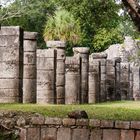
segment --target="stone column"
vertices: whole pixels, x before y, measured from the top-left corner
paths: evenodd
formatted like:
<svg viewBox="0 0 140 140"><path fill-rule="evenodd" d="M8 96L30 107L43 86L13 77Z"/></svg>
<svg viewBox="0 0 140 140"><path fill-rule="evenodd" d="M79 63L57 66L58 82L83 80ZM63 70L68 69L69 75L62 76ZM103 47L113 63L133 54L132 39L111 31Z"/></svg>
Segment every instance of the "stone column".
<svg viewBox="0 0 140 140"><path fill-rule="evenodd" d="M129 94L130 90L129 92L130 80L129 82L130 78L130 64L126 62L127 63L122 62L124 63L121 63L121 78L120 83L121 87L120 85L121 93L121 98L122 100L126 100L129 99Z"/></svg>
<svg viewBox="0 0 140 140"><path fill-rule="evenodd" d="M65 102L65 42L59 41L49 41L48 40L47 45L50 49L52 49L56 50L57 55L56 56L56 103L59 104L64 104Z"/></svg>
<svg viewBox="0 0 140 140"><path fill-rule="evenodd" d="M130 70L129 81L130 81L129 84L129 100L134 100L133 95L133 75L132 68L130 66Z"/></svg>
<svg viewBox="0 0 140 140"><path fill-rule="evenodd" d="M55 68L56 54L55 50L51 49L37 49L37 103L50 104L54 104L55 102L55 81L56 83L55 76L56 78L55 70L56 72Z"/></svg>
<svg viewBox="0 0 140 140"><path fill-rule="evenodd" d="M100 90L99 101L102 102L106 101L106 95L107 97L106 92L106 62L107 54L105 53L93 53L92 56L92 58L100 63L100 80L99 78L100 84Z"/></svg>
<svg viewBox="0 0 140 140"><path fill-rule="evenodd" d="M99 74L100 70L100 64L98 60L97 62L95 58L94 60L92 57L92 55L90 55L89 60L89 75L88 90L88 103L95 103L99 102L99 98L100 86L100 80L99 82L100 76Z"/></svg>
<svg viewBox="0 0 140 140"><path fill-rule="evenodd" d="M133 69L133 94L134 100L140 100L140 68L138 67L133 67L132 71Z"/></svg>
<svg viewBox="0 0 140 140"><path fill-rule="evenodd" d="M9 103L22 102L22 89L23 71L23 31L17 26L8 26L6 27L1 27L0 34L0 102L3 103Z"/></svg>
<svg viewBox="0 0 140 140"><path fill-rule="evenodd" d="M106 85L107 99L108 101L112 101L115 100L115 60L107 60L107 68L106 66L107 69L106 74L107 72L106 79Z"/></svg>
<svg viewBox="0 0 140 140"><path fill-rule="evenodd" d="M74 57L66 57L65 68L65 73L66 71L65 76L66 80L64 81L66 82L65 87L65 104L75 104L80 103L79 94L80 96L80 59L78 59Z"/></svg>
<svg viewBox="0 0 140 140"><path fill-rule="evenodd" d="M24 32L24 64L23 81L23 103L35 103L36 101L36 56L37 40L36 42L37 37L37 33L35 32Z"/></svg>
<svg viewBox="0 0 140 140"><path fill-rule="evenodd" d="M89 63L89 48L83 47L77 47L73 49L74 53L74 55L79 55L79 56L81 60L81 103L88 103L88 79Z"/></svg>
<svg viewBox="0 0 140 140"><path fill-rule="evenodd" d="M120 83L120 78L121 68L120 64L121 62L121 58L120 57L116 57L115 60L115 100L121 100L121 96Z"/></svg>

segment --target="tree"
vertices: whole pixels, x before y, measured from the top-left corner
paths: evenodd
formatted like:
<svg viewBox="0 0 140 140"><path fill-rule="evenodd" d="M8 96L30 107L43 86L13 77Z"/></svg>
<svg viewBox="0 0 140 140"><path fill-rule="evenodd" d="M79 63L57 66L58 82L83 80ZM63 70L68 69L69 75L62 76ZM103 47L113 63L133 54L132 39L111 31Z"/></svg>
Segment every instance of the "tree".
<svg viewBox="0 0 140 140"><path fill-rule="evenodd" d="M138 29L139 33L140 31L140 7L139 3L140 1L138 0L122 0L123 3L125 7L128 12L134 23Z"/></svg>
<svg viewBox="0 0 140 140"><path fill-rule="evenodd" d="M98 33L98 30L100 30L104 28L107 30L109 30L117 27L120 21L120 18L118 14L120 7L120 5L116 4L114 0L55 0L57 5L64 8L72 13L75 17L75 18L79 20L82 33L82 40L80 44L79 44L80 46L89 47L94 51L97 51L93 45L94 36ZM119 41L118 42L119 44Z"/></svg>
<svg viewBox="0 0 140 140"><path fill-rule="evenodd" d="M14 2L5 7L6 6L4 6L2 11L0 11L0 15L7 15L7 18L3 18L1 25L7 25L20 26L25 29L24 30L28 31L32 31L40 33L39 34L38 41L38 45L41 49L42 48L46 47L43 37L43 33L44 25L49 16L53 14L56 8L55 7L54 3L50 0L15 0ZM16 15L11 13L17 13L15 12L21 13L17 15L19 16L13 16ZM5 13L8 13L5 11L9 11L11 14L11 16ZM24 10L21 10L22 9Z"/></svg>

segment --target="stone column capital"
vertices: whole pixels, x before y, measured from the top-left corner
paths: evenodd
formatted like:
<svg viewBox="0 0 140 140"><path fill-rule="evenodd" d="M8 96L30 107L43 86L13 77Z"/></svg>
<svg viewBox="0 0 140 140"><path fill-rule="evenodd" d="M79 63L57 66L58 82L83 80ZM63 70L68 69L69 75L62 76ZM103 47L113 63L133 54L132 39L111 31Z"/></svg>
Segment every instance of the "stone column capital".
<svg viewBox="0 0 140 140"><path fill-rule="evenodd" d="M74 53L77 54L79 53L84 54L89 54L89 52L90 48L86 47L74 47L73 50Z"/></svg>
<svg viewBox="0 0 140 140"><path fill-rule="evenodd" d="M48 48L54 48L65 49L66 45L66 42L64 41L46 41L46 44Z"/></svg>

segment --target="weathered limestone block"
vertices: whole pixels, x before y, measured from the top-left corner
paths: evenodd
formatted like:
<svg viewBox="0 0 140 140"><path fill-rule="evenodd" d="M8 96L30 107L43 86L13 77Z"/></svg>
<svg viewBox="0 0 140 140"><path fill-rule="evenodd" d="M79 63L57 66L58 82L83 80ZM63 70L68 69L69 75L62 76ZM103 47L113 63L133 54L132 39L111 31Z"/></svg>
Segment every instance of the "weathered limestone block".
<svg viewBox="0 0 140 140"><path fill-rule="evenodd" d="M115 90L116 86L115 88L116 81L115 77L116 79L115 75L116 77L115 72L115 61L113 60L107 60L107 71L106 75L107 73L106 78L106 84L107 96L107 100L111 101L114 100L115 100Z"/></svg>
<svg viewBox="0 0 140 140"><path fill-rule="evenodd" d="M52 48L52 50L56 50L56 63L55 61L56 67L55 65L56 71L56 103L59 104L64 104L65 102L65 42L61 41L47 41L47 45L50 51Z"/></svg>
<svg viewBox="0 0 140 140"><path fill-rule="evenodd" d="M100 65L99 61L94 60L91 55L89 58L89 77L88 92L88 103L95 103L99 101L99 94L100 86L99 81L100 83L99 79L100 79L99 75L100 77L99 72Z"/></svg>
<svg viewBox="0 0 140 140"><path fill-rule="evenodd" d="M121 87L120 85L121 93L121 98L122 100L129 99L130 92L129 88L130 84L130 64L128 63L121 63L121 72L120 83Z"/></svg>
<svg viewBox="0 0 140 140"><path fill-rule="evenodd" d="M12 61L17 61L18 63L17 59L18 61L19 55L19 51L18 47L14 46L10 47L6 46L2 47L0 44L0 59L2 62L6 62L9 61L7 62L11 61L14 62Z"/></svg>
<svg viewBox="0 0 140 140"><path fill-rule="evenodd" d="M69 128L59 128L57 134L57 140L71 140L71 136L72 138L71 133L71 129Z"/></svg>
<svg viewBox="0 0 140 140"><path fill-rule="evenodd" d="M102 130L98 129L93 129L91 132L90 140L102 140Z"/></svg>
<svg viewBox="0 0 140 140"><path fill-rule="evenodd" d="M36 54L37 42L36 38L37 40L37 33L35 32L24 32L24 65L23 80L24 78L23 83L23 103L35 103L36 101Z"/></svg>
<svg viewBox="0 0 140 140"><path fill-rule="evenodd" d="M22 98L22 87L23 69L23 32L20 27L16 26L9 26L5 27L1 27L0 34L0 66L1 64L0 71L0 94L2 95L0 100L1 104L2 102L6 103L21 102Z"/></svg>
<svg viewBox="0 0 140 140"><path fill-rule="evenodd" d="M106 129L104 129L103 132L103 140L120 140L120 130Z"/></svg>
<svg viewBox="0 0 140 140"><path fill-rule="evenodd" d="M99 78L100 84L100 89L99 87L100 91L100 96L99 94L100 100L98 101L103 102L101 101L106 101L107 94L106 96L107 92L106 94L106 62L107 54L105 53L93 53L94 54L91 54L92 59L93 57L93 62L95 60L99 62L100 63L100 67L99 74L100 72L99 76L100 74L100 80Z"/></svg>
<svg viewBox="0 0 140 140"><path fill-rule="evenodd" d="M139 100L140 98L140 68L138 67L133 67L132 72L133 70L133 94L134 100Z"/></svg>
<svg viewBox="0 0 140 140"><path fill-rule="evenodd" d="M56 77L55 68L55 64L54 64L56 60L55 54L56 56L55 50L47 49L42 50L38 49L37 52L37 103L41 103L54 104L55 102L55 81L56 83L55 75Z"/></svg>
<svg viewBox="0 0 140 140"><path fill-rule="evenodd" d="M40 138L40 128L32 127L31 129L31 127L27 129L27 140L39 140Z"/></svg>
<svg viewBox="0 0 140 140"><path fill-rule="evenodd" d="M80 96L81 100L81 103L88 103L88 79L89 63L89 48L85 47L75 47L77 48L73 48L74 54L75 56L79 56L79 57L81 60L81 69L80 67L81 71L81 76L80 74L81 80L81 92L80 90L81 94L81 98Z"/></svg>
<svg viewBox="0 0 140 140"><path fill-rule="evenodd" d="M57 138L57 134L56 136L57 132L57 129L55 128L48 128L45 127L41 128L41 140L50 140L48 139L52 140L56 140Z"/></svg>
<svg viewBox="0 0 140 140"><path fill-rule="evenodd" d="M80 59L79 59L75 57L66 57L65 68L66 66L65 73L65 79L66 77L65 83L66 81L65 88L65 104L73 104L80 103Z"/></svg>
<svg viewBox="0 0 140 140"><path fill-rule="evenodd" d="M134 130L122 130L121 133L121 140L134 140Z"/></svg>
<svg viewBox="0 0 140 140"><path fill-rule="evenodd" d="M121 68L120 63L121 62L121 58L117 57L115 59L115 78L116 82L115 87L115 99L117 100L121 100L120 86L120 76L121 70L120 72Z"/></svg>
<svg viewBox="0 0 140 140"><path fill-rule="evenodd" d="M74 129L73 131L72 140L79 140L77 139L82 140L89 140L89 136L90 132L88 129Z"/></svg>

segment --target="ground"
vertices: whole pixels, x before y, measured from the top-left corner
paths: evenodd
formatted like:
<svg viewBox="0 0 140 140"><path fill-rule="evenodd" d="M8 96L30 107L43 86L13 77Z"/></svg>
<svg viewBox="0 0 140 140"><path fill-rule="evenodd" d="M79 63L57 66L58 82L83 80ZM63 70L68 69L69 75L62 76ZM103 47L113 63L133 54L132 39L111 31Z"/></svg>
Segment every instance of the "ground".
<svg viewBox="0 0 140 140"><path fill-rule="evenodd" d="M140 120L140 101L120 101L118 102L110 102L97 104L79 105L46 105L28 104L0 104L0 110L9 110L29 112L35 112L45 115L43 116L54 117L67 117L67 113L72 111L75 110L85 110L88 114L89 118L101 119L110 120Z"/></svg>

